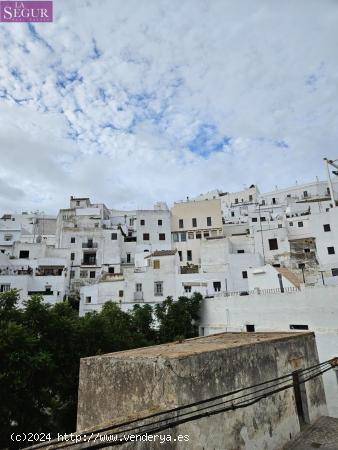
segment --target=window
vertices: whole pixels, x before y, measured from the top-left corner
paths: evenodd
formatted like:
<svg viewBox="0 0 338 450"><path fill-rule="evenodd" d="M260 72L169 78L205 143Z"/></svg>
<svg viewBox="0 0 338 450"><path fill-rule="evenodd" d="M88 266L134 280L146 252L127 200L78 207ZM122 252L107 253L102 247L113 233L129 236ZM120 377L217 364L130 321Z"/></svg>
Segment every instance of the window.
<svg viewBox="0 0 338 450"><path fill-rule="evenodd" d="M179 240L179 234L177 233L173 233L172 237L173 235L173 242L178 242Z"/></svg>
<svg viewBox="0 0 338 450"><path fill-rule="evenodd" d="M243 279L247 279L248 277L247 271L242 271L242 277Z"/></svg>
<svg viewBox="0 0 338 450"><path fill-rule="evenodd" d="M192 227L197 227L197 219L196 218L192 218Z"/></svg>
<svg viewBox="0 0 338 450"><path fill-rule="evenodd" d="M140 283L136 283L136 292L142 292L142 284Z"/></svg>
<svg viewBox="0 0 338 450"><path fill-rule="evenodd" d="M262 200L262 201L261 205L265 205L265 200Z"/></svg>
<svg viewBox="0 0 338 450"><path fill-rule="evenodd" d="M71 253L70 257L71 261L74 261L75 259L75 253Z"/></svg>
<svg viewBox="0 0 338 450"><path fill-rule="evenodd" d="M309 329L308 325L294 324L292 324L289 326L291 330L307 330Z"/></svg>
<svg viewBox="0 0 338 450"><path fill-rule="evenodd" d="M8 292L10 289L10 284L1 284L0 287L0 292Z"/></svg>
<svg viewBox="0 0 338 450"><path fill-rule="evenodd" d="M165 237L165 233L159 233L159 240L165 241L163 240L167 239Z"/></svg>
<svg viewBox="0 0 338 450"><path fill-rule="evenodd" d="M333 246L329 247L327 247L328 254L330 255L335 254L335 250Z"/></svg>
<svg viewBox="0 0 338 450"><path fill-rule="evenodd" d="M132 226L133 226L134 222L134 220L135 219L131 218L129 220L129 225Z"/></svg>
<svg viewBox="0 0 338 450"><path fill-rule="evenodd" d="M188 232L188 239L194 239L194 232Z"/></svg>
<svg viewBox="0 0 338 450"><path fill-rule="evenodd" d="M278 243L276 238L273 238L268 240L269 244L269 249L272 250L277 250L278 248Z"/></svg>
<svg viewBox="0 0 338 450"><path fill-rule="evenodd" d="M111 240L117 240L117 233L111 233Z"/></svg>
<svg viewBox="0 0 338 450"><path fill-rule="evenodd" d="M143 233L143 240L145 241L149 241L149 233Z"/></svg>
<svg viewBox="0 0 338 450"><path fill-rule="evenodd" d="M133 232L132 231L128 231L128 237L132 237L133 236Z"/></svg>
<svg viewBox="0 0 338 450"><path fill-rule="evenodd" d="M207 226L212 226L212 218L211 217L207 217Z"/></svg>
<svg viewBox="0 0 338 450"><path fill-rule="evenodd" d="M129 263L131 262L131 255L132 254L128 253L126 255L126 262Z"/></svg>
<svg viewBox="0 0 338 450"><path fill-rule="evenodd" d="M70 272L70 277L71 279L75 277L75 272L76 271L72 270Z"/></svg>
<svg viewBox="0 0 338 450"><path fill-rule="evenodd" d="M8 235L4 235L4 241L11 241L13 237L14 236L10 234Z"/></svg>
<svg viewBox="0 0 338 450"><path fill-rule="evenodd" d="M236 251L238 252L236 253L240 254L245 253L243 249L240 249Z"/></svg>
<svg viewBox="0 0 338 450"><path fill-rule="evenodd" d="M278 224L278 228L282 228L282 224Z"/></svg>
<svg viewBox="0 0 338 450"><path fill-rule="evenodd" d="M154 285L154 295L157 296L163 296L163 282L159 281L161 282L155 282Z"/></svg>
<svg viewBox="0 0 338 450"><path fill-rule="evenodd" d="M192 251L191 250L187 250L187 261L192 261Z"/></svg>
<svg viewBox="0 0 338 450"><path fill-rule="evenodd" d="M80 206L80 201L76 201L76 206Z"/></svg>
<svg viewBox="0 0 338 450"><path fill-rule="evenodd" d="M290 227L293 226L293 222L289 222L289 225Z"/></svg>
<svg viewBox="0 0 338 450"><path fill-rule="evenodd" d="M303 197L306 198L308 197L308 191L303 191Z"/></svg>
<svg viewBox="0 0 338 450"><path fill-rule="evenodd" d="M113 267L109 267L108 269L108 273L113 274L114 274L115 270L115 268Z"/></svg>
<svg viewBox="0 0 338 450"><path fill-rule="evenodd" d="M332 195L330 193L330 189L328 186L326 190L327 195Z"/></svg>
<svg viewBox="0 0 338 450"><path fill-rule="evenodd" d="M160 269L160 260L154 260L153 263L153 268L156 269Z"/></svg>
<svg viewBox="0 0 338 450"><path fill-rule="evenodd" d="M98 228L99 227L99 223L95 223L94 227L95 225L95 228Z"/></svg>
<svg viewBox="0 0 338 450"><path fill-rule="evenodd" d="M75 243L75 237L71 237L70 242L71 243Z"/></svg>
<svg viewBox="0 0 338 450"><path fill-rule="evenodd" d="M238 204L238 198L235 198L235 204Z"/></svg>
<svg viewBox="0 0 338 450"><path fill-rule="evenodd" d="M182 251L178 251L179 259L181 262L182 260Z"/></svg>
<svg viewBox="0 0 338 450"><path fill-rule="evenodd" d="M184 289L185 293L191 293L191 286L184 286Z"/></svg>
<svg viewBox="0 0 338 450"><path fill-rule="evenodd" d="M253 197L250 193L249 197L249 201L252 202L253 201Z"/></svg>
<svg viewBox="0 0 338 450"><path fill-rule="evenodd" d="M122 296L123 298L124 292L123 290L119 290L119 295L120 299Z"/></svg>
<svg viewBox="0 0 338 450"><path fill-rule="evenodd" d="M255 332L255 325L251 324L247 324L246 327L246 331L249 332Z"/></svg>
<svg viewBox="0 0 338 450"><path fill-rule="evenodd" d="M331 231L330 224L324 224L323 226L324 232L330 232Z"/></svg>
<svg viewBox="0 0 338 450"><path fill-rule="evenodd" d="M201 232L196 232L196 239L201 239L202 237L202 236Z"/></svg>
<svg viewBox="0 0 338 450"><path fill-rule="evenodd" d="M203 237L206 238L210 236L209 232L208 231L204 231L203 233Z"/></svg>
<svg viewBox="0 0 338 450"><path fill-rule="evenodd" d="M161 219L159 219L158 222L158 226L162 226L163 223Z"/></svg>
<svg viewBox="0 0 338 450"><path fill-rule="evenodd" d="M179 228L184 228L184 224L183 219L179 219Z"/></svg>
<svg viewBox="0 0 338 450"><path fill-rule="evenodd" d="M221 282L217 281L213 282L213 287L215 292L220 292L221 290Z"/></svg>
<svg viewBox="0 0 338 450"><path fill-rule="evenodd" d="M310 253L310 248L304 248L304 253Z"/></svg>
<svg viewBox="0 0 338 450"><path fill-rule="evenodd" d="M261 217L260 220L261 222L266 221L266 217Z"/></svg>
<svg viewBox="0 0 338 450"><path fill-rule="evenodd" d="M305 263L298 263L298 268L301 269L305 269Z"/></svg>
<svg viewBox="0 0 338 450"><path fill-rule="evenodd" d="M90 278L93 278L91 279L95 278L96 274L96 272L94 271L90 271L89 274Z"/></svg>
<svg viewBox="0 0 338 450"><path fill-rule="evenodd" d="M85 303L88 303L86 304L91 303L91 296L86 296L85 299Z"/></svg>
<svg viewBox="0 0 338 450"><path fill-rule="evenodd" d="M231 217L235 217L235 212L233 211L231 211Z"/></svg>
<svg viewBox="0 0 338 450"><path fill-rule="evenodd" d="M333 276L338 276L338 268L333 268L331 269L332 275Z"/></svg>
<svg viewBox="0 0 338 450"><path fill-rule="evenodd" d="M143 226L145 225L145 220L143 219L140 220L140 225Z"/></svg>
<svg viewBox="0 0 338 450"><path fill-rule="evenodd" d="M19 253L19 258L25 259L23 258L29 258L29 251L25 250L21 250Z"/></svg>
<svg viewBox="0 0 338 450"><path fill-rule="evenodd" d="M298 227L303 227L303 225L304 225L302 221L299 221L298 223Z"/></svg>
<svg viewBox="0 0 338 450"><path fill-rule="evenodd" d="M181 242L185 242L187 240L186 233L187 232L182 232L180 233L181 237Z"/></svg>
<svg viewBox="0 0 338 450"><path fill-rule="evenodd" d="M252 220L252 222L257 222L257 218L255 217L253 217Z"/></svg>
<svg viewBox="0 0 338 450"><path fill-rule="evenodd" d="M87 278L88 274L87 270L80 270L80 278Z"/></svg>
<svg viewBox="0 0 338 450"><path fill-rule="evenodd" d="M272 204L276 204L276 198L272 198Z"/></svg>

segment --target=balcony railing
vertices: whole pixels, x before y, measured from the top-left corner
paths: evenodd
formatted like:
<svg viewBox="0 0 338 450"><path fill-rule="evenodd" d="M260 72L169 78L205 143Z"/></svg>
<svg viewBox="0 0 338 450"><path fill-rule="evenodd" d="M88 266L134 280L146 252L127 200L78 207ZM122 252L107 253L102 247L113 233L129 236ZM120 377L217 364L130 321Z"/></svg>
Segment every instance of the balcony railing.
<svg viewBox="0 0 338 450"><path fill-rule="evenodd" d="M98 246L99 245L95 242L85 242L87 243L82 243L82 248L87 248L89 249L93 248L97 248Z"/></svg>
<svg viewBox="0 0 338 450"><path fill-rule="evenodd" d="M121 258L121 264L126 265L133 265L134 263L134 259L132 258Z"/></svg>
<svg viewBox="0 0 338 450"><path fill-rule="evenodd" d="M90 259L86 260L82 260L81 263L82 266L96 266L96 259Z"/></svg>
<svg viewBox="0 0 338 450"><path fill-rule="evenodd" d="M134 301L142 301L144 300L143 293L142 291L137 291L135 292L134 293Z"/></svg>

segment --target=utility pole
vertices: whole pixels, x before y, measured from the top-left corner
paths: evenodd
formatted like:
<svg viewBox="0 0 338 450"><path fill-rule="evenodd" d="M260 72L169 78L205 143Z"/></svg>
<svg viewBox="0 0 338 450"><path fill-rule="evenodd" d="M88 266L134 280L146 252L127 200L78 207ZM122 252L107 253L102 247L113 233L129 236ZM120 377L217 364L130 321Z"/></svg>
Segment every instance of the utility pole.
<svg viewBox="0 0 338 450"><path fill-rule="evenodd" d="M330 173L330 165L338 169L338 165L334 163L338 160L338 159L334 160L329 160L326 158L324 158L324 159L326 166L328 181L330 192L332 204L333 207L336 207L336 202L334 194L333 186Z"/></svg>

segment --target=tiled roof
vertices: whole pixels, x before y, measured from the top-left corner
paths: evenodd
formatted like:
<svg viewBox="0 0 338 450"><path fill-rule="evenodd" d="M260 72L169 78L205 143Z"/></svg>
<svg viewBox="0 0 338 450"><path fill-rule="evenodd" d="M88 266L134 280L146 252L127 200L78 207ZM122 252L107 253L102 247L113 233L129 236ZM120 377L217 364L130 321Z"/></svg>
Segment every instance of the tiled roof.
<svg viewBox="0 0 338 450"><path fill-rule="evenodd" d="M155 257L168 256L175 255L177 251L178 250L157 250L155 251L149 255L144 258Z"/></svg>

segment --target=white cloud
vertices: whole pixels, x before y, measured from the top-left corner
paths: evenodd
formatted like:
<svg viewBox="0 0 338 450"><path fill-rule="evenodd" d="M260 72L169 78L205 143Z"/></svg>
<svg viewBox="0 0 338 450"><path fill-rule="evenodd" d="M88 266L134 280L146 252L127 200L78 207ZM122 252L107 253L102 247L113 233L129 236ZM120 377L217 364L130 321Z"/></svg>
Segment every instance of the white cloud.
<svg viewBox="0 0 338 450"><path fill-rule="evenodd" d="M298 2L257 1L155 0L103 0L99 2L78 0L54 0L55 23L51 24L4 24L0 25L0 177L0 209L7 210L38 208L53 212L66 205L70 194L91 195L95 201L105 201L109 207L145 207L162 198L169 202L215 188L234 190L256 182L263 190L325 175L321 162L323 156L336 157L338 121L337 84L338 62L336 55L338 4L331 0L302 0ZM221 142L227 138L231 144L222 147Z"/></svg>

